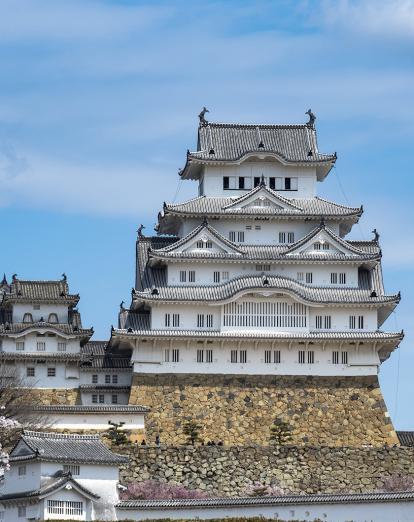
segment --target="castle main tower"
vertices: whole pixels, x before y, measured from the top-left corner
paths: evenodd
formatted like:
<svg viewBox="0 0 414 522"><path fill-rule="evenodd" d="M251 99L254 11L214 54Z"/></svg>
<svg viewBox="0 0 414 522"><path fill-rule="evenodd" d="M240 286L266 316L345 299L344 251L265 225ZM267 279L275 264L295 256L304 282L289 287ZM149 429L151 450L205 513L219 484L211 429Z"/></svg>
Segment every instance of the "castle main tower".
<svg viewBox="0 0 414 522"><path fill-rule="evenodd" d="M121 310L119 328L112 332L111 344L133 349L134 379L129 403L149 406L146 431L149 440L159 434L163 443L183 443L183 425L191 419L201 426L202 440L235 444L269 444L270 428L275 420L289 426L293 443L344 446L399 444L377 383L380 365L400 343L403 333L382 332L381 327L400 300L399 294L387 295L383 286L378 233L371 241L352 241L344 239L362 215L362 207L347 207L317 196L317 185L326 179L337 158L335 154L321 154L318 148L314 115L309 111L309 123L288 125L210 123L201 112L196 152L188 152L180 179L198 182L198 197L179 204L165 204L159 215L155 238L138 233L136 283L130 310Z"/></svg>

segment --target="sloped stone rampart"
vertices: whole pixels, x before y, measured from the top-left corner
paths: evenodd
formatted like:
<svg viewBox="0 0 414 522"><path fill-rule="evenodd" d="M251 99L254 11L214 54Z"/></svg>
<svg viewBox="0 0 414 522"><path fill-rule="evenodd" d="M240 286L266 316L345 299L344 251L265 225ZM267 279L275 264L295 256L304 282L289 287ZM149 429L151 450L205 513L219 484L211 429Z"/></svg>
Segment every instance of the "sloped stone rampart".
<svg viewBox="0 0 414 522"><path fill-rule="evenodd" d="M218 496L240 496L249 484L257 482L264 484L277 484L286 492L297 494L372 492L383 488L385 478L397 474L414 477L414 448L401 447L377 448L343 448L282 446L278 448L254 446L232 447L183 446L179 447L143 447L130 445L116 448L116 452L121 452L129 456L131 462L121 470L121 480L123 484L148 480L182 484L187 488L203 490Z"/></svg>
<svg viewBox="0 0 414 522"><path fill-rule="evenodd" d="M378 446L399 444L382 396L377 377L341 377L255 376L162 374L158 375L136 374L131 388L130 403L148 406L152 410L146 417L146 434L148 441L154 441L157 433L165 444L174 445L184 443L183 425L188 421L194 421L201 426L200 435L202 441L221 441L226 445L258 444L269 445L270 427L276 417L291 425L292 443L298 445L354 446L371 445Z"/></svg>

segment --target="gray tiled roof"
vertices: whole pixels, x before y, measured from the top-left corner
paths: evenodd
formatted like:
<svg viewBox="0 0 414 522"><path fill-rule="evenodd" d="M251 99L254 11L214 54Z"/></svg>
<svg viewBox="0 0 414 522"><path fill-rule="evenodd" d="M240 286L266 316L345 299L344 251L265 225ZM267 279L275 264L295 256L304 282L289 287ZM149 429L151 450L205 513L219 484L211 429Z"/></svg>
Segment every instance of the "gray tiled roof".
<svg viewBox="0 0 414 522"><path fill-rule="evenodd" d="M65 335L79 337L89 339L93 334L93 329L84 329L72 324L64 324L43 322L37 321L39 322L27 323L6 323L0 324L0 335L6 335L23 333L24 331L33 329L42 330L51 330L57 333L61 333Z"/></svg>
<svg viewBox="0 0 414 522"><path fill-rule="evenodd" d="M287 125L215 123L199 126L197 151L187 153L187 162L181 174L183 178L195 176L191 168L192 163L207 163L236 161L251 153L255 153L275 156L284 163L290 164L313 165L327 165L321 174L323 178L336 160L336 154L321 154L318 150L315 126L305 125Z"/></svg>
<svg viewBox="0 0 414 522"><path fill-rule="evenodd" d="M406 446L414 447L414 431L396 431L397 435L401 445Z"/></svg>
<svg viewBox="0 0 414 522"><path fill-rule="evenodd" d="M132 370L132 365L130 355L123 353L112 352L107 341L90 341L84 345L81 349L82 356L81 371L104 371L113 369L128 370Z"/></svg>
<svg viewBox="0 0 414 522"><path fill-rule="evenodd" d="M241 508L245 506L267 506L321 504L383 503L402 502L414 502L414 492L381 493L378 493L340 494L296 495L292 495L273 497L232 497L222 498L188 499L148 500L131 500L119 502L116 507L120 509L143 509L141 510L162 509L205 508L233 507Z"/></svg>
<svg viewBox="0 0 414 522"><path fill-rule="evenodd" d="M47 461L70 462L105 464L117 464L129 461L126 457L116 454L111 451L105 446L97 435L75 435L52 433L35 432L25 430L22 435L20 440L10 454L11 462L16 458L20 460L27 458L38 458Z"/></svg>
<svg viewBox="0 0 414 522"><path fill-rule="evenodd" d="M8 501L23 499L32 499L43 498L60 489L69 483L78 491L93 499L98 499L100 497L86 488L73 478L70 473L63 473L60 478L50 480L43 484L41 488L34 490L8 494L0 496L0 503L8 503Z"/></svg>
<svg viewBox="0 0 414 522"><path fill-rule="evenodd" d="M71 406L67 405L50 405L36 406L33 410L37 412L66 414L77 413L118 413L146 413L151 410L145 406L135 405L121 405L75 405Z"/></svg>
<svg viewBox="0 0 414 522"><path fill-rule="evenodd" d="M169 259L187 259L231 260L278 261L282 260L286 262L299 260L319 262L323 261L336 262L355 261L357 256L361 261L381 259L381 251L376 241L357 242L345 241L324 225L317 226L303 238L292 244L262 245L237 245L231 242L209 225L204 222L183 238L163 248L155 250L150 243L148 254L149 258ZM339 243L348 253L334 253L330 251L322 251L323 255L298 253L293 256L286 255L306 244L323 229L333 241ZM189 242L203 230L208 231L222 243L228 246L232 250L228 252L222 252L203 250L190 252L186 251L174 252L175 249L179 249Z"/></svg>
<svg viewBox="0 0 414 522"><path fill-rule="evenodd" d="M104 385L104 384L99 385L95 384L84 384L79 386L79 389L84 392L103 392L101 391L108 392L129 392L130 388L131 387L127 385L115 384Z"/></svg>
<svg viewBox="0 0 414 522"><path fill-rule="evenodd" d="M317 196L310 198L299 199L289 198L289 200L295 208L286 209L284 208L277 209L272 207L250 207L239 209L230 208L226 209L230 204L234 204L237 200L245 197L244 195L240 198L199 196L185 202L177 204L165 204L163 211L164 215L171 214L175 214L191 216L215 216L219 217L236 215L240 217L245 216L250 217L264 214L269 217L274 216L278 218L285 216L289 218L299 217L300 218L312 217L319 218L322 216L326 218L333 218L337 217L341 218L348 217L359 218L363 210L359 207L349 207L336 203L327 200ZM276 197L278 197L278 193L270 189L266 189Z"/></svg>
<svg viewBox="0 0 414 522"><path fill-rule="evenodd" d="M3 302L43 302L64 303L73 306L79 301L79 294L74 295L69 293L69 287L66 278L59 280L42 281L34 280L21 280L14 277L10 285L10 290L3 295Z"/></svg>
<svg viewBox="0 0 414 522"><path fill-rule="evenodd" d="M150 291L142 292L136 291L132 299L137 302L217 302L224 301L233 297L239 293L249 290L265 291L270 289L285 291L294 295L307 303L344 304L366 304L371 305L389 303L398 303L401 295L381 295L371 296L370 290L348 287L343 288L335 287L320 287L303 284L291 278L273 275L250 275L237 277L224 284L200 286L196 285L188 286L160 286Z"/></svg>
<svg viewBox="0 0 414 522"><path fill-rule="evenodd" d="M26 351L18 352L10 352L2 351L0 354L0 360L12 360L16 359L25 360L45 360L52 361L56 360L65 361L80 361L82 357L81 353L55 352L24 352Z"/></svg>

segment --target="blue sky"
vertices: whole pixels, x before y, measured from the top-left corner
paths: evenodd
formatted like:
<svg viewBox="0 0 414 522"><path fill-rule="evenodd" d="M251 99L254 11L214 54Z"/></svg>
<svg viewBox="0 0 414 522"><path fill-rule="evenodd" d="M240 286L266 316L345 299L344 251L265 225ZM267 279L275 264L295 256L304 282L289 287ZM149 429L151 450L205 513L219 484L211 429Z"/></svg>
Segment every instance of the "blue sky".
<svg viewBox="0 0 414 522"><path fill-rule="evenodd" d="M164 200L171 202L179 188L178 201L194 195L197 188L190 182L178 184L177 169L183 165L187 148L195 149L198 111L206 104L212 121L268 122L305 122L308 107L315 111L321 152L338 151L337 166L318 190L323 196L356 206L364 203L365 214L351 237L371 238L374 226L381 232L386 291L402 291L402 302L386 325L389 330L405 328L406 337L400 349L381 367L381 381L390 413L399 429L414 429L414 417L411 404L414 387L413 321L414 293L413 195L412 154L414 135L414 0L308 1L178 1L0 0L0 216L2 227L0 270L24 278L57 278L66 271L72 290L81 293L80 307L85 325L94 325L97 339L108 337L110 325L116 323L120 300L128 302L134 281L134 251L137 225L144 223L150 232Z"/></svg>

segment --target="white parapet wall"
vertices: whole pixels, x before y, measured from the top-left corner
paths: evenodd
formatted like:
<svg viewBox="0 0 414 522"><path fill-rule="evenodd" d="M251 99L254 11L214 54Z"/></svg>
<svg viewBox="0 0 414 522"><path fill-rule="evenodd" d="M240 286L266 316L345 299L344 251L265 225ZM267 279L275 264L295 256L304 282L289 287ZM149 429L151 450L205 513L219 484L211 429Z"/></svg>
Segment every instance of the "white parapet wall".
<svg viewBox="0 0 414 522"><path fill-rule="evenodd" d="M329 522L414 522L414 492L405 493L386 493L335 495L318 495L283 497L239 498L192 500L138 501L124 501L117 505L117 520L134 520L139 521L163 519L180 520L199 520L222 519L237 517L261 517L283 521L299 520L305 522L314 522L318 520Z"/></svg>

